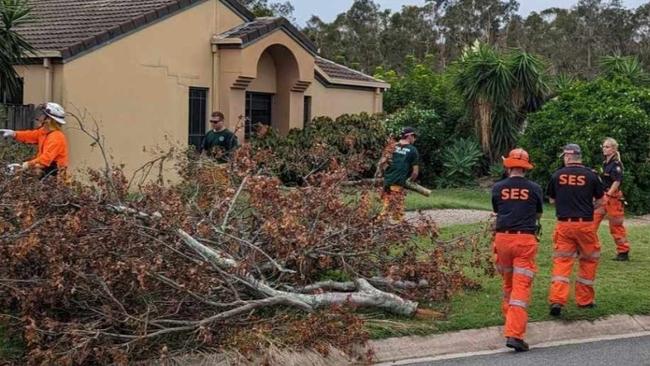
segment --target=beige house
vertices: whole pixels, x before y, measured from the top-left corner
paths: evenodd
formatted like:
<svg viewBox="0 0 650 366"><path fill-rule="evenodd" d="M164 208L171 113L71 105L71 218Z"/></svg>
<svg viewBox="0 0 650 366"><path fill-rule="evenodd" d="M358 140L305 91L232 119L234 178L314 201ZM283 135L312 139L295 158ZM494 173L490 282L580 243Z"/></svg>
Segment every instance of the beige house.
<svg viewBox="0 0 650 366"><path fill-rule="evenodd" d="M364 74L320 57L313 43L284 18L256 18L236 0L103 0L89 1L67 0L32 0L35 22L18 30L39 51L30 64L16 67L23 80L22 104L37 104L49 101L59 102L70 112L87 115L87 121L97 121L115 163L124 163L130 172L152 158L151 149L198 143L207 128L207 117L212 110L224 111L228 127L234 131L239 124L239 139L244 139L252 123L260 122L269 124L284 134L292 128L300 128L314 116L336 117L345 113L382 112L382 94L390 85ZM65 130L70 142L72 169L101 165L100 153L90 146L89 140L72 123Z"/></svg>

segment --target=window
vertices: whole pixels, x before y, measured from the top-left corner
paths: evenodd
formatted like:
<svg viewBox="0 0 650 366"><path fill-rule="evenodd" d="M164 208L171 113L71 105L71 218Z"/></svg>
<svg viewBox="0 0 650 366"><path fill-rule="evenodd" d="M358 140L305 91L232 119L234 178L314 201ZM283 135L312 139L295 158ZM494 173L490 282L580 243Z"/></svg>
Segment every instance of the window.
<svg viewBox="0 0 650 366"><path fill-rule="evenodd" d="M245 137L247 140L253 134L253 127L256 123L260 123L268 125L271 125L272 117L271 113L272 111L272 94L247 92L246 95L246 105L245 112L246 116Z"/></svg>
<svg viewBox="0 0 650 366"><path fill-rule="evenodd" d="M208 88L202 88L190 87L189 92L189 139L188 143L198 148L205 134L206 128L207 106L207 100Z"/></svg>
<svg viewBox="0 0 650 366"><path fill-rule="evenodd" d="M6 104L17 105L23 105L23 99L24 79L20 77L18 89L15 93L11 93L7 90L0 90L0 103Z"/></svg>
<svg viewBox="0 0 650 366"><path fill-rule="evenodd" d="M311 114L312 96L305 96L304 99L304 108L303 127L309 126L312 117Z"/></svg>

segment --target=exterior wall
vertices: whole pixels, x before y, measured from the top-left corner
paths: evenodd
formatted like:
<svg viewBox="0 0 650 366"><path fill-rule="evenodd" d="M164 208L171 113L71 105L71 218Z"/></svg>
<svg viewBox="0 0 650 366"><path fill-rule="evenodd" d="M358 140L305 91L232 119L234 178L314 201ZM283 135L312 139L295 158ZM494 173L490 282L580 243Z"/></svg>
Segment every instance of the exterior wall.
<svg viewBox="0 0 650 366"><path fill-rule="evenodd" d="M46 102L46 91L45 87L46 75L46 70L40 63L35 65L24 65L15 67L16 72L24 79L23 90L24 90L23 99L24 104L32 104L37 105Z"/></svg>
<svg viewBox="0 0 650 366"><path fill-rule="evenodd" d="M373 113L379 113L383 111L383 94L374 89L328 88L316 80L304 94L312 97L312 118L321 116L325 116L335 118L343 114L354 114L362 112Z"/></svg>
<svg viewBox="0 0 650 366"><path fill-rule="evenodd" d="M189 87L213 88L213 57L210 41L213 34L224 31L244 21L217 0L204 2L64 64L62 96L63 105L69 110L75 113L75 106L88 112L88 124L95 120L104 136L109 153L114 157L114 163L125 163L127 174L153 158L152 149L166 150L172 146L187 147L188 123ZM71 167L75 169L102 166L101 153L89 147L90 139L77 130L67 129L71 153ZM207 112L212 110L209 90Z"/></svg>
<svg viewBox="0 0 650 366"><path fill-rule="evenodd" d="M62 93L62 85L63 65L59 64L50 64L49 71L41 64L36 64L32 65L21 65L15 67L16 72L24 79L23 98L23 103L36 105L51 101L60 102Z"/></svg>
<svg viewBox="0 0 650 366"><path fill-rule="evenodd" d="M257 73L257 77L248 87L247 91L276 94L277 88L277 74L274 60L269 52L264 52L261 57L258 63Z"/></svg>

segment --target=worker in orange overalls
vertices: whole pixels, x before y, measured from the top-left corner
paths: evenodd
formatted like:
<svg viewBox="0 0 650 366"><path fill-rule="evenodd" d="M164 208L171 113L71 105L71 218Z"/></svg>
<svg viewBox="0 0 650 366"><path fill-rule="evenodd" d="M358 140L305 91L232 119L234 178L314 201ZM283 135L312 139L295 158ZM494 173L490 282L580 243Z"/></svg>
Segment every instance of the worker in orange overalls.
<svg viewBox="0 0 650 366"><path fill-rule="evenodd" d="M507 158L503 158L503 163L508 173L508 177L496 183L492 190L492 203L496 218L494 244L496 255L497 271L501 273L503 281L503 290L502 311L505 318L504 336L506 337L506 346L514 349L518 352L526 351L530 348L524 340L528 317L527 310L531 296L533 278L537 270L535 261L538 245L536 232L543 208L543 195L541 187L535 183L525 178L525 172L534 167L529 161L529 154L524 150L519 148L511 151Z"/></svg>
<svg viewBox="0 0 650 366"><path fill-rule="evenodd" d="M623 195L620 188L623 180L623 165L618 148L618 144L616 140L612 138L606 138L603 142L602 149L605 160L603 166L603 171L601 178L605 192L603 203L595 208L594 217L595 230L597 231L602 220L607 215L609 219L609 229L616 245L617 256L613 259L619 261L628 261L630 246L627 237L625 228L623 224L624 220L624 212Z"/></svg>
<svg viewBox="0 0 650 366"><path fill-rule="evenodd" d="M24 171L33 170L43 178L49 176L55 176L64 177L69 163L69 152L67 140L61 129L65 123L65 111L59 104L53 103L46 103L41 109L41 113L37 120L39 127L33 130L15 131L8 129L0 129L0 132L5 138L12 137L17 141L30 144L38 144L37 156L28 161L21 163L15 163L8 166L11 170L22 170Z"/></svg>
<svg viewBox="0 0 650 366"><path fill-rule="evenodd" d="M594 199L598 205L604 195L602 186L597 176L593 171L582 164L581 147L575 144L565 145L562 155L565 166L554 173L548 187L548 195L556 207L557 224L553 236L554 249L552 274L549 298L551 315L560 316L563 308L567 303L570 287L570 278L575 258L579 256L579 270L575 285L575 299L578 306L582 308L590 308L595 306L595 296L594 285L600 254L600 246L593 222Z"/></svg>

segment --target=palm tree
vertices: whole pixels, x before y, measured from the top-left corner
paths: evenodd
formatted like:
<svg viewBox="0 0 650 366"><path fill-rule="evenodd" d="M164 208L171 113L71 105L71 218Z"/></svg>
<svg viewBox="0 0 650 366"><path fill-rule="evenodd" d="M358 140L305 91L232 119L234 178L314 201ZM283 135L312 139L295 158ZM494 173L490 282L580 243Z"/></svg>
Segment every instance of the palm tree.
<svg viewBox="0 0 650 366"><path fill-rule="evenodd" d="M513 147L527 114L540 108L549 93L549 88L544 80L545 68L544 63L533 55L518 50L506 55L499 54L490 46L478 42L465 51L457 64L456 85L464 99L468 110L468 115L475 123L483 152L493 161Z"/></svg>
<svg viewBox="0 0 650 366"><path fill-rule="evenodd" d="M21 61L26 54L34 52L34 48L22 37L14 29L30 20L30 9L27 0L0 0L0 98L16 93L20 87L20 79L13 66Z"/></svg>

